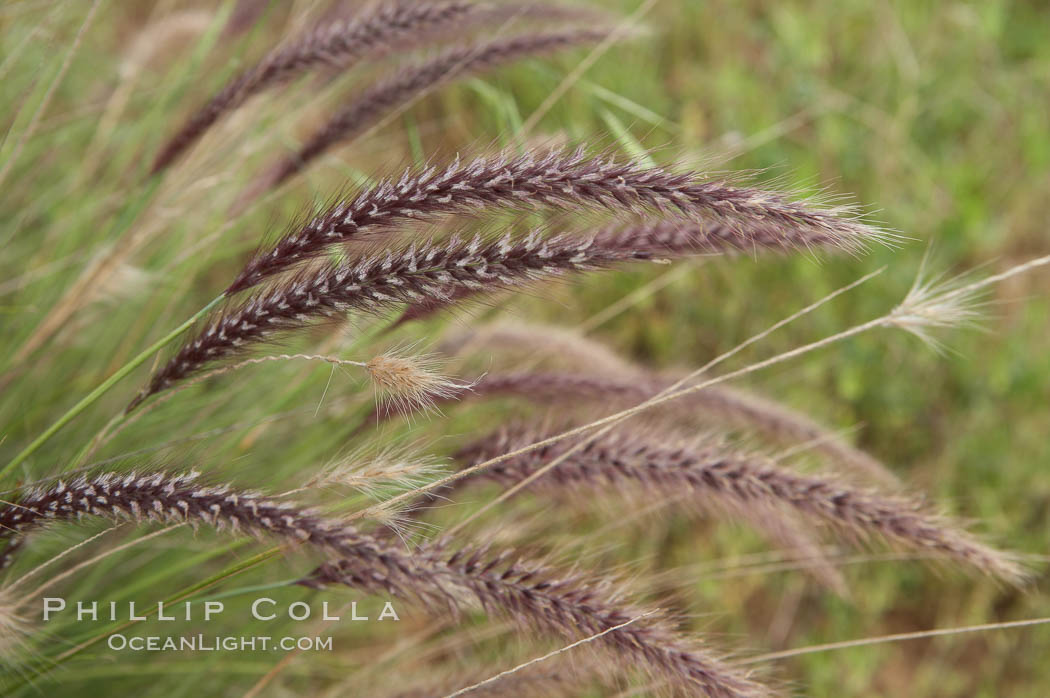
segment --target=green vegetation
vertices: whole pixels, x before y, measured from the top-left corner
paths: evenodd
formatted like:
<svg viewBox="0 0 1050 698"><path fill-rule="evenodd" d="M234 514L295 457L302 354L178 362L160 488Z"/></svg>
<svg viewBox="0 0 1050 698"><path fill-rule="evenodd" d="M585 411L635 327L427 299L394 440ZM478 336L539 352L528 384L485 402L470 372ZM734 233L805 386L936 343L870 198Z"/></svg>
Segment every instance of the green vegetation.
<svg viewBox="0 0 1050 698"><path fill-rule="evenodd" d="M194 11L178 3L103 3L65 64L91 3L13 2L0 9L0 328L0 463L8 463L85 395L216 297L256 245L320 202L403 166L525 142L581 142L688 167L754 172L756 181L826 196L848 195L910 241L857 256L756 254L590 276L581 283L504 297L473 312L477 320L500 316L581 328L624 356L653 368L696 367L797 310L882 265L886 272L730 361L725 372L876 317L903 298L928 253L928 268L953 274L985 265L994 271L1047 252L1050 211L1050 43L1050 8L1039 2L754 2L658 0L643 19L650 33L610 49L579 77L572 75L590 49L526 63L441 89L348 146L335 150L290 184L234 217L230 207L275 155L287 153L344 98L385 67L374 63L328 82L309 76L227 118L162 179L146 177L154 153L183 117L240 68L320 11L313 2L275 3L253 28L235 35L224 31L235 2ZM996 287L981 331L963 329L940 335L949 350L938 354L904 333L872 333L748 378L747 386L842 430L940 507L969 521L1001 547L1042 557L1050 544L1050 411L1050 300L1045 269ZM651 598L673 597L695 630L760 653L898 632L1050 616L1046 566L1039 563L1032 588L1017 591L941 568L874 557L843 566L853 598L837 598L802 572L744 565L770 546L736 527L665 513L615 527L608 508L551 518L551 503L525 496L512 504L514 540L533 540L599 567L674 571ZM278 492L299 488L308 475L354 451L366 460L387 444L444 455L449 437L485 433L513 408L509 400L445 409L446 414L355 433L374 399L363 375L324 365L277 361L209 379L125 424L118 416L172 346L108 391L6 475L2 490L83 464L113 459L122 467L196 466L210 475ZM810 695L1045 696L1049 686L1050 627L1042 626L815 653L778 663L771 673ZM260 588L284 605L296 600L363 599L359 593L312 591L280 584L310 568L304 557L256 556L264 548L184 528L101 560L55 589L67 599L160 600L193 588L197 599L224 597L234 612L206 629L217 634L246 633L243 613ZM543 652L478 622L470 632L405 613L401 625L343 624L336 629L276 620L264 634L335 634L336 651L293 658L267 691L373 690L448 647L450 669L490 658L493 673ZM46 695L214 695L247 691L285 655L117 655L102 645L86 648L33 684ZM280 352L328 353L363 362L391 345L420 341L427 347L471 315L444 315L381 333L389 319L356 318L345 327L322 328L281 344ZM102 633L108 623L75 623L67 616L32 638L32 669L45 670L62 652ZM94 524L34 538L33 552L14 566L11 579L105 527ZM151 532L124 526L70 556L79 561ZM452 526L496 494L491 488L429 520ZM323 502L337 512L353 511L369 500L346 487ZM640 3L627 0L603 5L628 17ZM552 105L544 101L567 78L573 86ZM602 313L633 293L628 309L610 317ZM110 441L94 442L106 425L121 427ZM6 692L29 676L23 672L0 684ZM546 111L527 135L522 130L541 106ZM394 641L416 642L399 654Z"/></svg>

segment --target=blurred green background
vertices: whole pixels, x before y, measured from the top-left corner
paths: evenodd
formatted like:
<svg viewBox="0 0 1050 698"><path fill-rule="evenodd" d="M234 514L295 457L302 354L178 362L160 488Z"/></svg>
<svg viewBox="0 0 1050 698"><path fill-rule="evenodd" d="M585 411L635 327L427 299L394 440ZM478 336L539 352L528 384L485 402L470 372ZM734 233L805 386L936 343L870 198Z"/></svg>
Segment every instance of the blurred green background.
<svg viewBox="0 0 1050 698"><path fill-rule="evenodd" d="M550 107L530 136L602 145L657 161L744 172L805 192L849 195L908 241L859 256L743 257L601 275L537 298L514 299L501 313L575 327L649 283L656 289L591 334L622 353L653 367L694 367L860 275L886 265L885 273L735 359L734 368L884 313L905 295L926 253L932 270L955 274L981 266L994 271L1048 251L1050 202L1050 6L1040 2L859 2L751 2L658 0L643 17L649 33L605 53ZM0 6L0 88L4 132L0 163L18 153L0 192L2 355L12 358L86 267L130 231L144 236L108 287L17 371L0 404L5 460L101 379L220 290L245 252L311 201L406 163L506 144L588 51L500 70L430 95L362 141L332 153L289 188L239 219L227 220L228 203L273 154L294 145L361 76L319 89L308 79L226 123L139 219L127 212L148 195L139 182L156 147L188 110L303 17L318 17L324 3L275 3L253 28L231 37L222 30L236 3L103 2L69 66L61 63L91 4L26 2ZM1050 277L1039 271L995 288L982 329L941 334L948 351L938 354L905 334L879 331L750 377L747 385L842 430L944 509L967 519L1004 548L1045 556L1050 540L1050 414L1045 407L1050 390ZM846 568L854 598L835 599L800 574L772 572L696 582L698 627L757 652L899 632L1050 615L1045 565L1024 593L914 563L872 561ZM807 695L1044 696L1050 691L1050 629L1036 627L811 654L776 666L774 674ZM227 399L239 418L197 414L195 402L124 435L105 455L124 453L211 426L240 423L271 398L277 407L313 407L329 372L319 369L293 391L273 370ZM266 472L278 481L297 467L282 451L264 452L286 432L260 437L256 428L195 449L241 473ZM46 475L50 463L67 458L125 402L136 386L128 384L45 449L23 475ZM724 559L762 548L737 530L710 530L702 542L677 540L672 556L680 563ZM346 447L345 435L321 421L306 426L310 446L294 456L316 462ZM142 677L85 677L83 691L163 690ZM177 14L192 28L139 46L145 28ZM627 16L640 6L633 1L596 3ZM186 677L183 691L198 691L207 677ZM435 334L443 321L424 324L423 336ZM52 78L66 70L50 98Z"/></svg>

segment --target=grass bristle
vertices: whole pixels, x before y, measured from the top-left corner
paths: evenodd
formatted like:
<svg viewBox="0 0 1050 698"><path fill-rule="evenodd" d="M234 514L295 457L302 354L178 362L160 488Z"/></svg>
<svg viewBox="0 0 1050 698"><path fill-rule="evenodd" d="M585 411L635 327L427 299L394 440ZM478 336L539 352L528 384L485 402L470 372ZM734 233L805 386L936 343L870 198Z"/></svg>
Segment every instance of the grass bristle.
<svg viewBox="0 0 1050 698"><path fill-rule="evenodd" d="M586 439L583 448L572 452L576 439L537 449L499 462L481 473L510 485L522 481L562 454L569 455L540 480L545 486L640 487L654 498L691 492L702 502L721 504L739 512L754 506L783 507L813 522L830 524L848 540L865 540L875 537L906 548L935 555L982 574L1014 584L1023 584L1029 576L1014 555L986 546L951 520L927 512L924 504L910 497L883 494L873 489L851 486L830 475L799 474L759 455L710 446L696 447L647 431L644 435L625 428L594 440ZM459 456L466 466L485 462L543 439L547 434L528 427L504 429L464 450Z"/></svg>
<svg viewBox="0 0 1050 698"><path fill-rule="evenodd" d="M191 376L209 364L225 359L261 341L352 311L376 313L406 302L416 303L429 299L443 300L461 290L494 290L516 286L539 279L608 268L620 263L652 260L652 248L644 245L637 248L619 241L602 242L593 237L564 234L544 237L539 230L525 236L488 239L478 235L469 240L455 238L367 254L359 258L311 269L262 291L210 321L152 379L126 410L135 409L143 400ZM688 248L677 252L680 256L691 253Z"/></svg>
<svg viewBox="0 0 1050 698"><path fill-rule="evenodd" d="M379 120L382 115L453 79L508 64L526 57L542 55L599 41L608 35L609 29L577 29L559 32L525 34L452 49L416 66L402 69L354 97L347 106L331 117L327 123L311 135L296 153L275 164L252 188L253 195L278 186L294 175L308 167L310 163L340 143L360 134Z"/></svg>
<svg viewBox="0 0 1050 698"><path fill-rule="evenodd" d="M523 209L549 207L571 210L599 209L621 214L658 211L663 215L677 214L694 223L721 224L717 236L749 235L748 230L760 230L764 238L816 235L819 241L853 245L886 237L881 230L857 221L839 209L813 208L773 192L733 185L722 179L709 179L698 173L679 173L605 156L590 156L580 149L573 151L531 151L524 154L505 154L421 170L409 169L400 177L387 179L348 200L337 203L305 225L292 230L269 249L258 251L227 289L226 294L238 293L340 244L393 229L399 225L496 208ZM624 235L600 234L598 240L610 246L631 244ZM709 245L715 239L700 229L698 240L677 240L676 245ZM669 249L666 242L659 244L659 250ZM650 246L655 237L646 237Z"/></svg>
<svg viewBox="0 0 1050 698"><path fill-rule="evenodd" d="M592 580L579 573L568 573L516 560L507 553L496 556L479 550L461 549L451 554L439 547L417 549L412 558L389 559L380 574L370 561L347 558L326 563L301 582L309 586L340 584L363 590L420 600L432 611L459 614L477 603L489 613L508 618L520 626L574 640L583 635L599 633L651 612L615 601L621 594L609 580ZM659 614L605 635L597 643L614 659L657 676L685 695L703 695L718 698L748 698L773 695L770 691L719 657L684 639Z"/></svg>
<svg viewBox="0 0 1050 698"><path fill-rule="evenodd" d="M387 446L378 450L373 447L365 447L328 465L305 482L302 489L348 488L359 491L374 499L391 489L400 490L418 487L444 473L447 467L445 460L425 453L420 447L410 446Z"/></svg>
<svg viewBox="0 0 1050 698"><path fill-rule="evenodd" d="M449 32L478 8L474 3L462 1L411 3L398 0L379 4L375 9L349 20L338 20L319 26L269 53L255 65L232 78L206 103L193 112L176 133L166 141L153 162L150 174L155 174L167 168L204 135L220 118L236 109L253 96L294 79L310 69L320 67L337 67L345 69L366 56L378 57L396 48L424 40L438 32Z"/></svg>
<svg viewBox="0 0 1050 698"><path fill-rule="evenodd" d="M54 521L71 520L83 515L136 522L188 522L221 530L273 537L335 556L304 580L311 585L337 583L374 593L386 593L421 604L427 611L440 615L462 613L465 593L489 613L498 614L537 631L575 639L580 630L596 634L644 613L616 601L616 594L607 595L608 582L592 583L579 575L512 560L508 553L493 555L477 550L463 549L450 553L440 546L407 552L382 542L338 520L326 519L290 503L269 499L256 492L197 484L197 474L173 475L161 472L143 474L106 472L30 490L15 504L0 508L0 530L22 534ZM692 688L713 696L751 696L767 694L742 672L690 644L658 618L606 635L603 643L614 654L624 656L684 688Z"/></svg>

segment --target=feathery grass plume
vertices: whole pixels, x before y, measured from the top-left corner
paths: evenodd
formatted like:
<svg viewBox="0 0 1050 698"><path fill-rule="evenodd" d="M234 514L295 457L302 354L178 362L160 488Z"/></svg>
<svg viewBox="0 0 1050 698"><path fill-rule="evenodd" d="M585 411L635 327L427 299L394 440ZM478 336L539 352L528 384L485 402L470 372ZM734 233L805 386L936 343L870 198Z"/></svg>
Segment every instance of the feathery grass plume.
<svg viewBox="0 0 1050 698"><path fill-rule="evenodd" d="M353 98L349 105L337 113L322 127L309 137L296 153L277 163L252 190L260 192L278 186L334 146L359 134L385 113L398 106L410 102L430 89L459 77L505 65L526 57L540 55L599 41L608 36L608 29L575 29L553 33L534 33L494 40L484 43L453 48L425 62L401 70Z"/></svg>
<svg viewBox="0 0 1050 698"><path fill-rule="evenodd" d="M674 257L684 253L717 255L741 251L752 251L759 248L783 251L817 248L843 249L852 252L860 251L868 240L857 238L849 239L803 229L786 229L743 221L731 224L672 219L632 224L608 226L595 233L595 240L604 245L631 247L648 250L655 259L663 255ZM425 318L471 296L481 293L464 288L451 299L428 299L422 302L409 305L397 322L397 326L416 320Z"/></svg>
<svg viewBox="0 0 1050 698"><path fill-rule="evenodd" d="M267 500L255 492L237 492L226 486L209 487L197 484L198 473L193 472L176 475L160 472L142 474L106 472L90 476L82 475L68 482L60 480L48 486L28 489L18 501L0 508L0 539L11 537L22 538L30 532L52 522L75 519L90 515L121 521L144 523L153 521L204 523L220 530L228 526L233 530L256 534L265 532L322 545L339 535L332 527L309 514L297 511L294 505Z"/></svg>
<svg viewBox="0 0 1050 698"><path fill-rule="evenodd" d="M257 63L228 81L209 101L197 109L160 150L151 168L152 175L169 166L223 116L235 110L253 96L294 79L315 67L346 68L368 57L379 57L396 49L410 47L435 37L460 32L473 21L492 20L495 6L458 0L444 2L410 2L397 0L383 3L357 17L334 21L314 28L289 43L270 52ZM505 7L496 17L506 17L508 12Z"/></svg>
<svg viewBox="0 0 1050 698"><path fill-rule="evenodd" d="M610 244L620 243L649 247L655 255L663 251L672 252L686 248L706 251L711 254L724 254L734 252L750 252L760 249L786 251L815 248L840 249L850 252L860 252L873 240L888 242L894 239L887 234L877 233L866 235L856 233L847 235L818 229L808 225L797 227L744 219L727 222L715 222L673 218L668 220L646 221L629 225L611 225L596 233L597 238Z"/></svg>
<svg viewBox="0 0 1050 698"><path fill-rule="evenodd" d="M848 596L848 589L843 575L830 563L809 523L803 521L794 513L782 507L761 502L749 502L745 504L735 499L712 496L701 502L704 512L713 511L748 523L775 544L787 550L792 550L808 561L807 570L820 583L841 596ZM403 507L402 521L416 521L436 500L451 501L456 493L477 479L488 479L512 486L532 474L512 464L510 468L483 472L476 478L461 478L440 489L420 495L415 501ZM544 489L544 494L563 496L571 502L580 489L588 502L593 498L595 488L605 482L571 480L571 476L557 481L540 480L536 486L553 485ZM465 469L500 453L485 452L469 447L455 455ZM647 489L636 487L642 482L633 482L634 488L619 488L614 493L645 500L649 499ZM537 469L552 459L537 455L535 464ZM572 464L561 464L555 469L579 467ZM507 439L507 450L513 450L515 444ZM568 491L565 484L577 485L575 489ZM487 446L495 436L479 443ZM668 434L668 443L674 440ZM506 434L505 429L498 434ZM680 503L676 498L672 503Z"/></svg>
<svg viewBox="0 0 1050 698"><path fill-rule="evenodd" d="M411 355L403 352L393 351L375 357L366 364L366 369L377 388L379 404L387 403L400 413L407 415L417 410L429 411L434 409L437 400L445 401L471 389L471 384L453 381L440 372L445 362L433 355Z"/></svg>
<svg viewBox="0 0 1050 698"><path fill-rule="evenodd" d="M929 552L995 578L1020 585L1027 575L1014 556L988 547L950 520L926 512L920 502L838 482L831 476L797 474L760 456L711 447L698 449L668 444L668 440L619 429L582 447L545 475L547 486L583 485L604 486L640 485L659 493L678 494L688 490L702 497L728 501L744 508L755 505L783 506L807 518L827 523L847 537L862 540L877 535L896 545ZM579 439L569 439L515 456L480 473L484 476L509 484L517 484L572 447ZM539 441L544 435L527 427L507 428L462 450L458 458L468 467Z"/></svg>
<svg viewBox="0 0 1050 698"><path fill-rule="evenodd" d="M496 360L495 366L507 365L520 368L525 363L529 370L540 367L553 369L588 369L591 373L632 377L649 373L649 369L640 366L622 357L606 344L587 337L581 329L549 324L528 322L521 320L497 320L477 327L465 327L446 334L437 345L437 350L446 355L469 356L483 351L486 362Z"/></svg>
<svg viewBox="0 0 1050 698"><path fill-rule="evenodd" d="M323 490L335 490L341 494L347 490L363 495L380 505L371 507L374 514L369 520L385 528L385 532L407 540L410 529L419 528L419 522L411 517L403 506L381 506L394 493L418 488L447 473L447 459L422 453L413 445L385 446L377 449L373 444L368 444L326 465L296 488L275 495L282 498L308 493L318 493Z"/></svg>
<svg viewBox="0 0 1050 698"><path fill-rule="evenodd" d="M462 331L442 341L438 350L449 355L496 346L512 363L521 353L532 359L555 359L561 370L541 372L533 379L526 370L509 375L494 371L479 383L479 394L486 394L485 381L492 381L493 392L513 394L545 400L574 397L575 382L582 381L588 386L578 394L584 399L612 399L639 402L667 388L682 376L675 374L660 374L620 357L607 347L576 332L549 325L498 323L481 329ZM881 484L896 485L899 480L882 462L847 442L838 434L804 414L763 396L734 387L717 385L682 398L689 410L700 410L705 417L734 428L749 429L779 441L802 445ZM515 374L522 388L515 391ZM607 391L600 390L599 381L607 384ZM565 371L575 368L587 373ZM557 383L563 383L563 390L557 390Z"/></svg>
<svg viewBox="0 0 1050 698"><path fill-rule="evenodd" d="M377 450L370 447L361 449L326 466L304 483L296 492L311 489L321 489L333 487L344 487L359 491L374 499L392 487L398 489L415 488L433 480L435 476L446 473L446 464L444 460L419 453L414 447L390 446Z"/></svg>
<svg viewBox="0 0 1050 698"><path fill-rule="evenodd" d="M684 396L681 401L667 406L671 414L693 417L698 410L706 417L734 427L748 428L781 440L801 444L823 455L838 465L845 465L872 480L889 485L897 484L897 478L878 460L849 444L808 417L769 400L735 388L718 385ZM572 372L523 371L509 373L491 372L475 379L469 392L461 391L449 396L448 401L476 398L514 396L536 402L559 403L570 401L584 401L596 403L638 404L655 396L673 384L674 380L640 372L620 377ZM361 427L391 418L396 413L377 405L374 413Z"/></svg>
<svg viewBox="0 0 1050 698"><path fill-rule="evenodd" d="M499 289L538 279L604 268L621 262L650 260L652 251L623 245L595 244L595 239L566 234L543 237L538 230L522 237L507 236L486 240L479 235L467 242L456 237L444 242L431 242L394 251L378 252L356 260L330 264L308 271L258 293L214 319L153 376L149 384L127 408L129 412L143 400L194 374L206 365L228 357L247 346L273 337L276 333L302 328L310 323L352 310L376 312L407 301L415 302L434 297L442 298L459 289Z"/></svg>
<svg viewBox="0 0 1050 698"><path fill-rule="evenodd" d="M465 595L469 595L489 613L503 615L521 626L574 640L583 635L598 634L651 612L625 605L615 600L623 594L606 579L598 580L512 559L508 554L492 556L483 551L466 549L449 554L441 545L420 547L410 557L389 555L380 561L384 569L380 572L374 562L360 556L328 562L299 583L312 587L340 584L372 593L387 593L403 599L420 600L429 610L457 614L465 610ZM595 644L610 653L620 664L662 677L685 694L729 698L769 695L773 693L708 651L685 641L667 620L655 614L596 639ZM419 596L425 586L427 596Z"/></svg>
<svg viewBox="0 0 1050 698"><path fill-rule="evenodd" d="M517 396L537 401L583 400L597 402L617 401L634 403L644 401L655 394L648 385L640 385L627 381L620 382L600 376L592 376L576 373L521 372L517 373L488 373L473 380L471 392L477 397ZM393 416L395 411L378 406L373 419L366 421L385 420ZM450 400L460 400L469 396L466 390L450 396Z"/></svg>
<svg viewBox="0 0 1050 698"><path fill-rule="evenodd" d="M465 550L450 553L441 545L404 552L339 521L322 518L291 503L268 499L255 492L195 484L195 474L176 475L160 472L141 475L107 472L28 491L18 503L0 508L0 530L24 534L47 523L86 515L136 522L188 522L260 536L270 536L314 547L337 557L310 576L307 584L341 583L372 593L386 593L422 604L430 612L456 614L464 609L464 598L470 594L489 612L504 615L523 625L571 638L582 632L594 633L617 626L643 613L616 602L613 594L604 593L609 584L509 560L507 555L492 557L481 551ZM619 657L633 661L640 670L654 670L685 687L704 690L711 696L751 696L768 694L744 674L704 650L694 649L663 620L655 617L602 637L603 644Z"/></svg>
<svg viewBox="0 0 1050 698"><path fill-rule="evenodd" d="M682 491L669 493L668 505L700 506L699 513L719 515L745 522L781 549L793 551L806 562L802 567L820 584L842 597L849 597L849 590L843 575L830 561L811 523L783 507L760 502L750 502L745 505L738 500L715 496L704 497L701 501L682 499ZM459 479L440 489L420 495L416 500L405 506L403 518L417 521L427 509L437 501L454 501L456 493L479 479L488 479L507 485L513 485L531 475L512 464L511 469L493 473L483 472L477 476ZM604 484L616 484L609 478L586 481L582 478L573 481L571 477L557 480L539 480L533 487L542 490L544 495L564 499L568 502L593 500L596 494L601 495ZM627 482L628 487L617 487L610 493L651 505L651 493L642 482ZM483 461L469 446L456 455L464 469ZM537 456L536 469L551 461ZM554 470L579 466L562 463ZM575 499L576 495L583 495L583 500ZM669 434L668 443L673 440ZM490 443L491 439L480 443Z"/></svg>
<svg viewBox="0 0 1050 698"><path fill-rule="evenodd" d="M406 416L417 410L429 411L435 407L437 401L450 401L471 388L472 383L458 383L442 373L445 361L435 354L413 354L405 349L394 348L365 362L339 358L334 356L310 354L286 354L262 356L223 366L195 377L194 383L248 366L279 361L320 361L334 366L364 368L376 391L378 404L391 406L399 413ZM188 387L192 382L182 386Z"/></svg>
<svg viewBox="0 0 1050 698"><path fill-rule="evenodd" d="M1050 264L1050 255L1044 255L1010 267L1002 272L983 278L975 278L969 274L943 280L941 276L927 278L925 271L925 259L913 284L905 298L889 314L868 324L902 329L911 333L934 348L941 348L931 331L936 329L977 326L981 307L987 304L980 299L991 287L1004 281Z"/></svg>
<svg viewBox="0 0 1050 698"><path fill-rule="evenodd" d="M839 435L806 415L765 397L743 390L727 386L712 386L684 399L687 404L702 409L705 414L731 426L754 429L767 436L797 445L821 454L832 463L886 486L897 486L900 480L884 463L859 448L853 446ZM672 380L664 380L653 390L653 394L672 384Z"/></svg>
<svg viewBox="0 0 1050 698"><path fill-rule="evenodd" d="M917 337L930 347L938 351L943 350L943 346L932 332L937 329L964 327L978 327L986 301L981 300L981 295L987 291L989 280L976 278L971 274L945 278L943 274L928 276L926 272L927 252L908 294L893 312L893 324ZM1030 265L1041 266L1046 263L1046 258L1040 258L1007 270L1005 274L1011 276L1019 269Z"/></svg>
<svg viewBox="0 0 1050 698"><path fill-rule="evenodd" d="M677 174L657 167L646 167L633 161L619 162L608 156L588 156L581 148L570 153L556 150L515 155L506 153L464 164L458 161L444 168L407 169L399 179L386 179L345 202L337 203L299 229L294 229L269 249L257 252L226 290L227 295L244 290L307 259L320 255L333 246L369 233L393 229L410 221L431 220L443 215L469 213L493 206L524 208L547 206L566 208L599 208L620 212L651 210L719 222L735 227L757 226L771 236L773 230L785 237L807 233L850 245L886 238L887 234L852 218L848 209L810 207L773 192L731 185L724 180L709 180L696 173Z"/></svg>
<svg viewBox="0 0 1050 698"><path fill-rule="evenodd" d="M199 473L172 474L158 471L143 474L110 472L79 476L71 481L59 480L49 485L28 489L17 502L0 507L0 540L7 538L22 540L31 532L51 523L91 516L142 524L151 522L203 524L220 531L228 528L234 533L282 538L290 542L307 544L341 556L354 555L358 544L367 544L370 539L353 528L333 519L326 519L291 502L268 498L255 491L237 490L228 485L208 486L197 483Z"/></svg>

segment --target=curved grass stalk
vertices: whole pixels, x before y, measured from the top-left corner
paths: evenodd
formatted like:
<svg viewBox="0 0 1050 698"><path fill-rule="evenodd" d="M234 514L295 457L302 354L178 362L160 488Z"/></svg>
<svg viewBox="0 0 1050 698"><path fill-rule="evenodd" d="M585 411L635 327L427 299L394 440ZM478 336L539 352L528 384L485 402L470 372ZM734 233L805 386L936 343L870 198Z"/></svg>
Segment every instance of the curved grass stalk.
<svg viewBox="0 0 1050 698"><path fill-rule="evenodd" d="M753 664L778 660L820 652L895 642L946 636L967 633L1036 626L1050 623L1050 617L963 626L952 628L943 628L870 637L791 649L761 655L741 660L739 664Z"/></svg>

